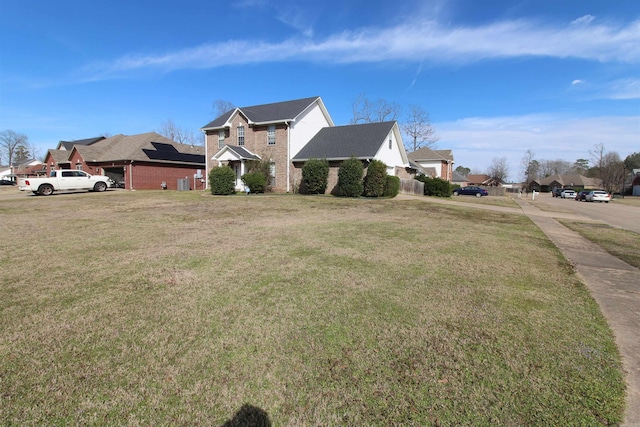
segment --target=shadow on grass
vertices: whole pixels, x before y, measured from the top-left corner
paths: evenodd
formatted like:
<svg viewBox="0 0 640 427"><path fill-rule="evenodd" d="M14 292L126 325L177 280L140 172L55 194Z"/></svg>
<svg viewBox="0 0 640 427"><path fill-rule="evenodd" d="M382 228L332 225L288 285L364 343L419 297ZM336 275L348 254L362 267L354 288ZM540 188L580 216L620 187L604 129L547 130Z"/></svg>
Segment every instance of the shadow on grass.
<svg viewBox="0 0 640 427"><path fill-rule="evenodd" d="M244 404L231 419L226 421L221 427L271 427L272 425L267 412L260 408L248 404Z"/></svg>

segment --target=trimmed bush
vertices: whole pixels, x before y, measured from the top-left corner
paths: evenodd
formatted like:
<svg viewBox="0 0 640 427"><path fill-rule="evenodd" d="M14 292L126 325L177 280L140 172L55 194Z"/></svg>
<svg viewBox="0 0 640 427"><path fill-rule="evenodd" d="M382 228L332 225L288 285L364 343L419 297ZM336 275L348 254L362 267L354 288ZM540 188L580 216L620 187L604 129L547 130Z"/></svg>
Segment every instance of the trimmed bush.
<svg viewBox="0 0 640 427"><path fill-rule="evenodd" d="M274 178L271 174L271 162L267 160L250 160L246 162L247 171L245 175L248 174L260 173L264 175L266 180L266 183L261 192L271 191L271 183ZM249 187L253 193L251 186Z"/></svg>
<svg viewBox="0 0 640 427"><path fill-rule="evenodd" d="M209 174L209 183L212 195L228 195L235 194L235 172L230 167L225 165L226 166L216 167L211 170Z"/></svg>
<svg viewBox="0 0 640 427"><path fill-rule="evenodd" d="M422 175L415 178L424 183L424 196L448 197L452 197L452 185L448 181L438 178L431 178L427 176Z"/></svg>
<svg viewBox="0 0 640 427"><path fill-rule="evenodd" d="M343 197L358 197L362 195L363 191L363 181L362 183L364 168L362 162L354 156L342 162L338 172L337 195Z"/></svg>
<svg viewBox="0 0 640 427"><path fill-rule="evenodd" d="M386 170L387 168L385 163L379 160L373 160L367 168L367 172L363 184L363 195L366 197L382 197L384 194L387 174Z"/></svg>
<svg viewBox="0 0 640 427"><path fill-rule="evenodd" d="M399 194L400 186L401 182L399 177L395 176L391 176L387 175L386 180L386 184L384 193L384 197L388 197L391 198L395 197Z"/></svg>
<svg viewBox="0 0 640 427"><path fill-rule="evenodd" d="M267 186L267 176L262 172L251 172L243 175L241 178L244 183L249 189L251 193L264 193Z"/></svg>
<svg viewBox="0 0 640 427"><path fill-rule="evenodd" d="M300 192L306 194L324 194L328 185L328 177L330 168L327 160L323 159L311 159L303 165L302 172L302 180L300 188Z"/></svg>

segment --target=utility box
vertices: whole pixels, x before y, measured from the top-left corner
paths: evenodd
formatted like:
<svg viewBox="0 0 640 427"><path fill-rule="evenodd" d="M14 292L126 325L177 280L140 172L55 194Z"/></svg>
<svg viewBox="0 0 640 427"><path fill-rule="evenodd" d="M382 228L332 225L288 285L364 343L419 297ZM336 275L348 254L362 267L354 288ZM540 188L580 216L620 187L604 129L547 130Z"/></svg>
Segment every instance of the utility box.
<svg viewBox="0 0 640 427"><path fill-rule="evenodd" d="M185 179L178 179L177 182L177 190L180 191L189 191L190 189L190 184L189 179Z"/></svg>

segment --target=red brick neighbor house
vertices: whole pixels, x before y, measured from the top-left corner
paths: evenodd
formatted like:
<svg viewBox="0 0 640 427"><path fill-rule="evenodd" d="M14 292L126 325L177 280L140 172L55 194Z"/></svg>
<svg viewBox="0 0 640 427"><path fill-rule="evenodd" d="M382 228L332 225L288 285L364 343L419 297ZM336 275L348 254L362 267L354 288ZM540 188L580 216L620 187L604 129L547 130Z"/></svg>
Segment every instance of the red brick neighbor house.
<svg viewBox="0 0 640 427"><path fill-rule="evenodd" d="M188 189L204 189L203 179L205 164L204 147L179 144L154 132L130 136L120 135L96 140L89 144L78 144L66 147L59 145L61 149L49 150L45 158L45 167L48 172L54 169L74 169L83 170L91 174L102 174L108 176L122 187L131 190L156 189L178 189L179 181L183 183L188 182Z"/></svg>
<svg viewBox="0 0 640 427"><path fill-rule="evenodd" d="M436 177L451 182L453 179L453 169L454 159L451 150L434 150L427 147L423 147L408 154L408 157L413 164L417 167L419 172L432 178Z"/></svg>
<svg viewBox="0 0 640 427"><path fill-rule="evenodd" d="M206 134L206 171L221 165L229 165L236 173L236 189L240 191L244 188L241 178L247 170L247 162L254 160L269 161L273 175L272 190L278 192L292 192L297 190L301 181L301 170L304 162L312 158L329 159L331 167L329 188L337 182L337 172L340 162L354 155L365 162L375 159L382 160L387 165L389 174L405 178L415 175L415 170L410 166L398 127L396 122L341 126L336 128L320 96L302 99L238 108L229 111L206 125L201 130Z"/></svg>

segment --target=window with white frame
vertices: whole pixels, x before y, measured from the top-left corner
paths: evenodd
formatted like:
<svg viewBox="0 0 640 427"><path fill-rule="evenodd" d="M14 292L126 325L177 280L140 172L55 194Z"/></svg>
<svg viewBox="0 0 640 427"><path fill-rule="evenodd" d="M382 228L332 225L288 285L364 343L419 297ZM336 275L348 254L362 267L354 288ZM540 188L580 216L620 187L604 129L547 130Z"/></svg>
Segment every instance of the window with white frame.
<svg viewBox="0 0 640 427"><path fill-rule="evenodd" d="M81 163L77 163L76 166L76 170L82 170L83 168Z"/></svg>
<svg viewBox="0 0 640 427"><path fill-rule="evenodd" d="M275 145L276 141L276 126L274 125L269 125L268 128L267 133L268 145Z"/></svg>
<svg viewBox="0 0 640 427"><path fill-rule="evenodd" d="M237 131L237 142L239 146L244 146L245 140L245 130L244 126L238 126Z"/></svg>
<svg viewBox="0 0 640 427"><path fill-rule="evenodd" d="M218 137L218 149L222 149L225 144L224 142L225 138L225 130L219 130Z"/></svg>
<svg viewBox="0 0 640 427"><path fill-rule="evenodd" d="M269 185L272 187L275 187L276 167L276 163L272 161L271 163L270 161L270 175L269 179L270 179Z"/></svg>

